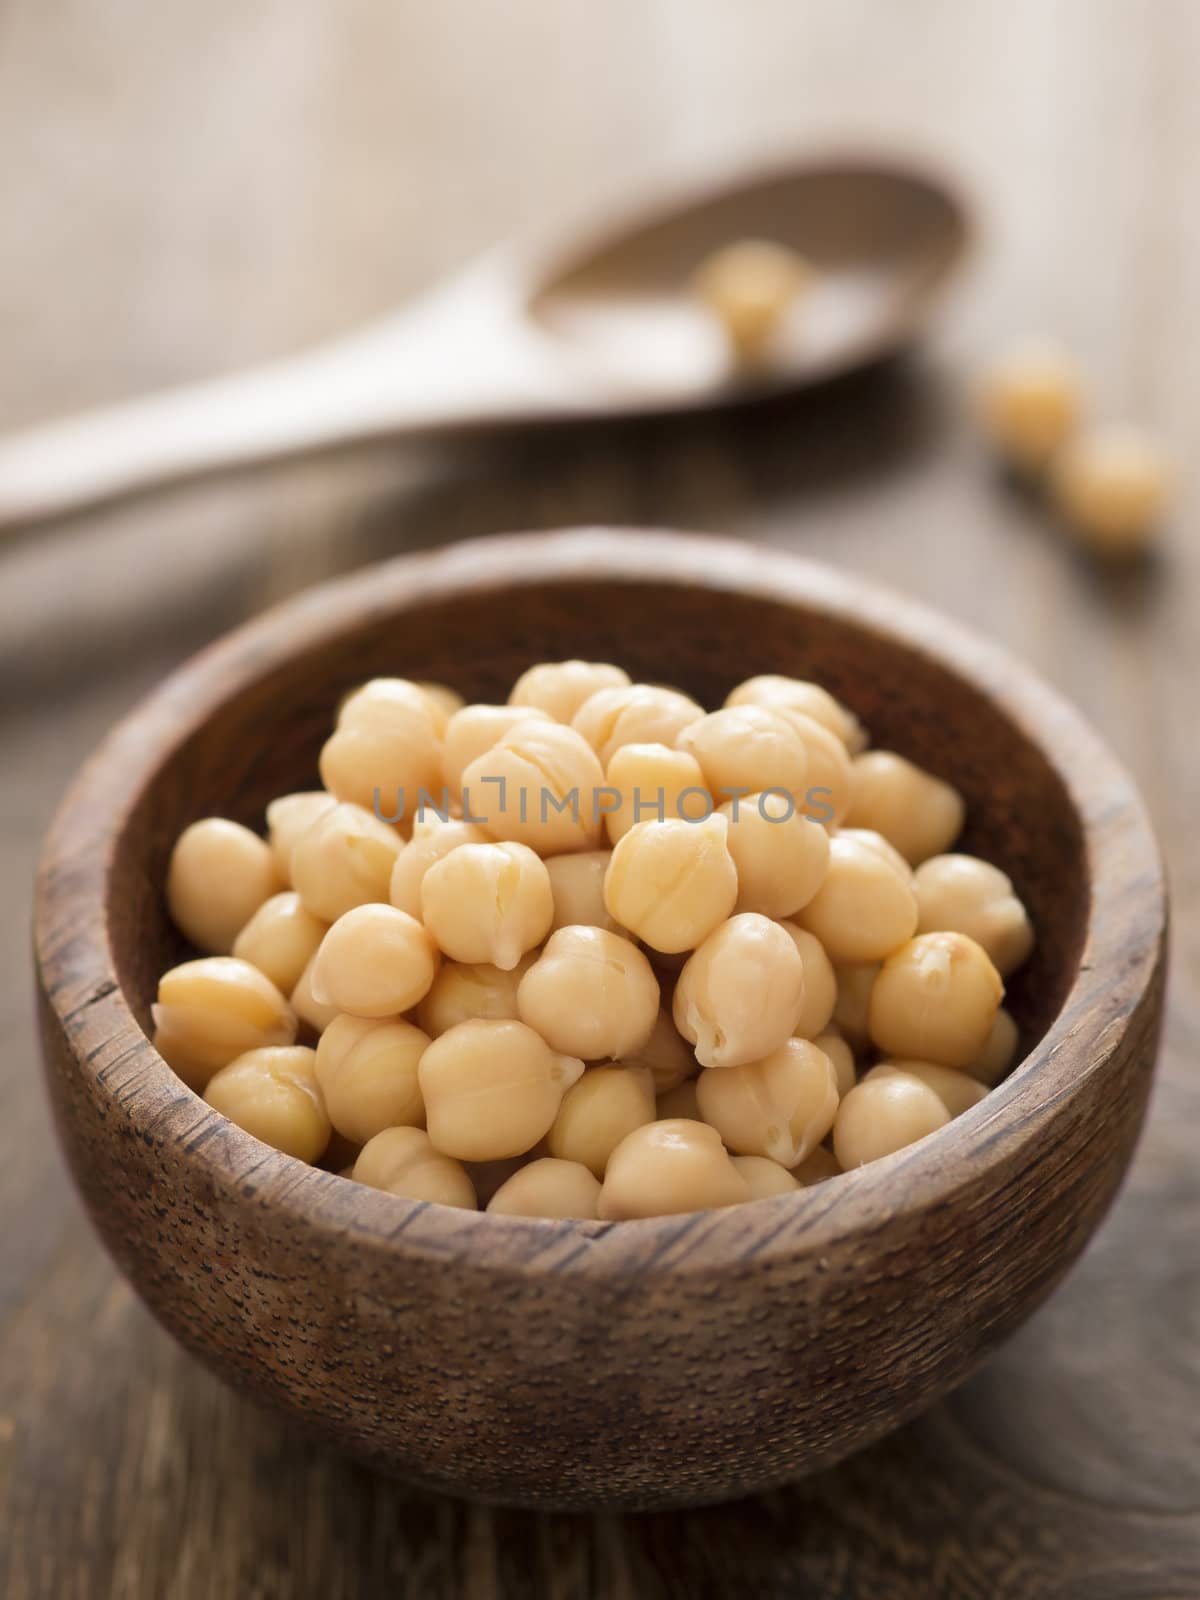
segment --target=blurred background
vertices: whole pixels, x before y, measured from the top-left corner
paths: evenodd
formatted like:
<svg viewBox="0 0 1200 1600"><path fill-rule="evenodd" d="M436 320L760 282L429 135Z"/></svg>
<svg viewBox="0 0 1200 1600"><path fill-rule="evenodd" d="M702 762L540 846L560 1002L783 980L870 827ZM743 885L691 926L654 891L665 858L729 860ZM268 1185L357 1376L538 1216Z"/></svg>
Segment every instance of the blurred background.
<svg viewBox="0 0 1200 1600"><path fill-rule="evenodd" d="M1194 699L1200 668L1194 390L1200 376L1199 7L1186 0L840 0L609 0L267 0L145 5L132 0L0 0L0 431L288 354L386 312L490 244L656 176L836 145L923 161L954 176L978 215L973 259L917 349L884 369L745 412L509 434L450 446L404 444L195 485L78 516L0 543L0 1033L0 1563L3 1595L209 1596L500 1595L1164 1596L1200 1593L1200 1292L1196 1271L1200 901ZM107 727L178 660L265 605L341 569L463 536L579 522L673 525L766 541L853 568L951 611L1025 656L1095 721L1141 783L1168 853L1176 905L1176 957L1167 1049L1150 1125L1128 1188L1079 1270L1026 1331L938 1412L831 1475L743 1507L647 1519L532 1519L412 1494L320 1454L224 1392L157 1332L95 1245L59 1165L36 1073L25 940L32 861L62 785ZM966 412L970 378L997 346L1028 332L1053 334L1079 355L1094 413L1151 427L1182 467L1158 558L1117 572L1089 563L1038 504L999 480Z"/></svg>

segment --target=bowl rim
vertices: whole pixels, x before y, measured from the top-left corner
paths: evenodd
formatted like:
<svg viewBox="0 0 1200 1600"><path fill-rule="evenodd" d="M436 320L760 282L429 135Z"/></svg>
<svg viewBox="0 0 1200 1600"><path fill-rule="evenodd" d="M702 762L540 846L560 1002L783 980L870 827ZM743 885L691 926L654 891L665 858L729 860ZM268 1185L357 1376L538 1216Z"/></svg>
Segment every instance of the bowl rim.
<svg viewBox="0 0 1200 1600"><path fill-rule="evenodd" d="M899 1207L909 1214L943 1207L967 1180L1039 1138L1061 1102L1110 1062L1164 959L1167 907L1162 858L1144 807L1130 778L1082 716L1024 664L962 624L848 571L771 547L718 537L651 529L589 527L493 536L397 557L305 590L238 627L186 661L116 724L77 774L55 813L43 845L35 889L33 935L38 984L71 1052L73 1067L148 1142L175 1142L203 1166L215 1189L280 1208L310 1228L394 1253L422 1252L473 1264L491 1274L569 1270L620 1278L643 1271L702 1272L811 1251L883 1226ZM1083 949L1071 989L1047 1032L1013 1073L976 1105L918 1144L818 1186L736 1207L618 1223L502 1217L409 1200L366 1188L276 1151L230 1123L185 1086L154 1049L122 992L110 936L115 844L140 793L209 715L268 671L360 624L465 594L593 580L692 586L823 611L881 635L963 678L1040 750L1062 784L1082 829L1090 892ZM1128 929L1146 930L1135 947L1128 948ZM69 882L69 911L60 890Z"/></svg>

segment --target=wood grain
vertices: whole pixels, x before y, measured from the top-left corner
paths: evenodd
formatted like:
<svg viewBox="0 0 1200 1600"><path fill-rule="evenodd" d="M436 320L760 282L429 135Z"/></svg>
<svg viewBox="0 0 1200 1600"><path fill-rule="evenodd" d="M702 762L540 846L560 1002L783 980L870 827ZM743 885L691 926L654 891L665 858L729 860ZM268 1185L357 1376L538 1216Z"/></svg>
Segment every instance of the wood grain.
<svg viewBox="0 0 1200 1600"><path fill-rule="evenodd" d="M228 0L164 9L8 0L0 8L0 186L11 221L0 271L0 419L9 426L282 353L376 313L491 240L641 166L854 132L948 157L980 195L986 232L977 272L923 361L764 417L512 440L502 452L442 459L394 454L151 502L4 552L0 569L0 881L4 887L0 1152L0 1584L6 1596L506 1596L986 1596L1189 1597L1200 1589L1200 1299L1194 1243L1200 1212L1194 1145L1200 1118L1200 854L1194 844L1199 768L1191 731L1200 661L1195 485L1186 481L1162 562L1124 580L1103 580L1073 558L1041 513L991 483L960 416L962 374L998 339L1043 325L1071 340L1089 365L1097 412L1152 422L1185 460L1191 452L1200 321L1200 234L1193 194L1200 111L1191 88L1200 16L1185 0L1135 8L1124 0L928 0L908 8L766 0L753 13L715 3L606 8L552 2L400 8L368 0L269 0L252 15ZM268 600L369 559L482 531L603 520L712 527L829 558L930 600L1006 641L1084 707L1137 775L1165 842L1175 895L1175 954L1163 1069L1130 1183L1089 1252L1041 1313L953 1399L882 1446L797 1488L713 1512L593 1520L478 1511L401 1489L316 1449L231 1397L160 1334L108 1266L65 1182L35 1078L25 934L33 851L68 775L106 727L174 662Z"/></svg>

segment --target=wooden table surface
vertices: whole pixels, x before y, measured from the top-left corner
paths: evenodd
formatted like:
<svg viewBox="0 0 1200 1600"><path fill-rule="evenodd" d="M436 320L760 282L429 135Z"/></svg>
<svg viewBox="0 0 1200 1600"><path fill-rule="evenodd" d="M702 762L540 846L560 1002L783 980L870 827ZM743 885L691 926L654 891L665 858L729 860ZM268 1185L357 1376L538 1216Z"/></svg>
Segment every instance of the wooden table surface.
<svg viewBox="0 0 1200 1600"><path fill-rule="evenodd" d="M6 1599L239 1600L243 1597L794 1596L1193 1600L1200 1592L1200 1076L1200 785L1195 699L1200 683L1200 497L1186 476L1161 562L1121 581L1103 578L1074 556L1038 510L1003 489L980 459L961 408L971 364L1008 334L1046 327L1071 341L1089 367L1098 414L1134 416L1161 430L1187 469L1197 435L1194 389L1200 376L1199 7L1188 0L908 0L759 0L390 4L385 0L207 0L162 7L123 0L0 0L0 428L285 352L378 312L494 238L646 170L833 138L926 154L958 171L979 199L983 229L973 271L919 356L899 368L763 414L516 438L451 455L387 450L117 507L0 550L0 1029L0 1592ZM661 523L732 532L845 564L953 611L1027 656L1094 719L1138 777L1162 834L1175 890L1175 956L1167 1038L1152 1115L1129 1183L1084 1260L1036 1319L966 1387L915 1425L830 1474L761 1499L691 1514L628 1518L539 1518L412 1493L320 1451L231 1396L168 1341L115 1274L88 1228L57 1156L38 1079L26 948L29 882L36 845L64 781L105 728L178 659L261 606L325 575L396 552L475 533L585 521Z"/></svg>

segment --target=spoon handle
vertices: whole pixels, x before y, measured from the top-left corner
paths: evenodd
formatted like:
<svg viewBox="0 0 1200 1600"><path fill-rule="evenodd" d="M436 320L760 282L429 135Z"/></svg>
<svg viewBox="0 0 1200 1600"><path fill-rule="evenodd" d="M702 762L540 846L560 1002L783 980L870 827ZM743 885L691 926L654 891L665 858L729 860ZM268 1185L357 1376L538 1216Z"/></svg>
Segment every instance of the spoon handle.
<svg viewBox="0 0 1200 1600"><path fill-rule="evenodd" d="M232 376L148 397L21 432L0 441L0 532L67 514L130 492L226 469L236 469L383 437L552 414L578 407L582 395L533 330L484 284L466 278L369 329L306 354Z"/></svg>

